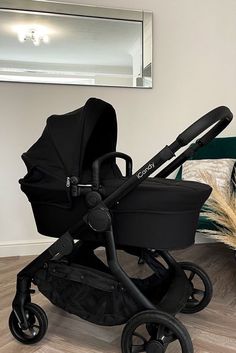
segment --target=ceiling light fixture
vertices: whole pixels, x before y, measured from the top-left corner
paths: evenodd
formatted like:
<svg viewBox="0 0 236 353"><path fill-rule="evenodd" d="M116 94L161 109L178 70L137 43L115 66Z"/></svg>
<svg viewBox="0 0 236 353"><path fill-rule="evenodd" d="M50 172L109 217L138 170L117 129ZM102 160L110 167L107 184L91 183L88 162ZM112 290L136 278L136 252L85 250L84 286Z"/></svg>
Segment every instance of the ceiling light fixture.
<svg viewBox="0 0 236 353"><path fill-rule="evenodd" d="M41 26L21 26L16 29L16 30L18 38L21 43L23 43L28 40L33 42L32 43L36 46L38 46L42 43L49 43L49 36L48 36L46 28Z"/></svg>

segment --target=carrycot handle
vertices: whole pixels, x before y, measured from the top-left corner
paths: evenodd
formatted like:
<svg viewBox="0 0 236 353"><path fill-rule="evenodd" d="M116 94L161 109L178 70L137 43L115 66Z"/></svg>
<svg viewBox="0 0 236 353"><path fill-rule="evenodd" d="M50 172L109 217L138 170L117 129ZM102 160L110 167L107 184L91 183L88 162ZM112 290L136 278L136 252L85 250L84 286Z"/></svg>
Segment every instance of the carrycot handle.
<svg viewBox="0 0 236 353"><path fill-rule="evenodd" d="M100 168L102 164L106 161L110 159L120 158L125 160L126 162L126 176L131 176L132 174L132 158L126 154L119 152L112 152L105 154L94 161L92 165L92 182L93 190L97 190L98 192L100 185Z"/></svg>
<svg viewBox="0 0 236 353"><path fill-rule="evenodd" d="M213 125L212 129L205 134L199 141L202 146L206 144L216 137L220 132L224 130L226 126L230 123L233 117L232 113L226 106L221 106L214 109L206 114L195 122L178 136L176 140L181 148L189 143L196 137Z"/></svg>

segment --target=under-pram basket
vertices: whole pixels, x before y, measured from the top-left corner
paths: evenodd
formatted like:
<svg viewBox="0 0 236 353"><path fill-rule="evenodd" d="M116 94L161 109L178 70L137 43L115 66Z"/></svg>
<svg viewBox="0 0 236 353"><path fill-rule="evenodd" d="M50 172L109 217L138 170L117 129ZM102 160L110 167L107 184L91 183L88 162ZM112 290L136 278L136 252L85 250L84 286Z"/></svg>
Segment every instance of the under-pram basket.
<svg viewBox="0 0 236 353"><path fill-rule="evenodd" d="M124 287L111 272L107 266L95 255L93 247L82 244L78 244L72 253L61 261L54 261L48 264L47 268L40 269L34 276L34 282L42 293L54 304L70 313L74 314L88 321L101 325L111 326L123 324L128 321L128 319L142 310L142 306L131 297ZM157 304L162 310L171 314L177 313L184 307L191 292L191 287L185 277L184 273L178 268L172 271L168 271L161 263L155 261L155 273L145 278L133 278L131 279L139 289L143 293L155 304ZM97 306L97 310L93 309Z"/></svg>
<svg viewBox="0 0 236 353"><path fill-rule="evenodd" d="M54 304L64 310L96 324L112 326L127 323L122 334L122 353L135 353L143 351L149 353L168 353L168 347L177 342L181 353L193 353L193 348L191 339L186 329L174 316L179 312L192 313L200 311L209 304L212 294L212 287L209 277L201 268L191 263L177 263L170 254L169 250L184 248L193 244L200 210L212 190L208 185L187 181L176 181L165 178L198 150L222 131L232 121L232 115L228 108L220 107L213 110L194 123L134 174L132 172L132 159L127 155L116 151L117 126L115 111L111 105L98 99L90 98L83 108L61 116L56 115L49 118L41 138L22 156L29 173L20 181L21 187L31 203L38 231L44 235L59 238L51 246L18 274L16 295L13 302L13 310L9 319L10 330L15 338L24 344L32 344L41 340L47 329L47 317L43 310L31 302L31 281ZM118 249L141 259L152 270L151 274L144 278L130 276L121 268L117 256ZM211 126L213 126L207 133L189 147L153 178L149 176L167 161L174 157L177 151ZM123 176L116 163L116 158L123 158L126 163L126 175ZM99 258L96 250L100 247L106 247L106 263ZM145 336L137 333L138 328L145 325ZM193 278L197 278L203 288L197 288ZM141 339L139 344L133 342L134 337ZM73 239L78 239L76 245Z"/></svg>

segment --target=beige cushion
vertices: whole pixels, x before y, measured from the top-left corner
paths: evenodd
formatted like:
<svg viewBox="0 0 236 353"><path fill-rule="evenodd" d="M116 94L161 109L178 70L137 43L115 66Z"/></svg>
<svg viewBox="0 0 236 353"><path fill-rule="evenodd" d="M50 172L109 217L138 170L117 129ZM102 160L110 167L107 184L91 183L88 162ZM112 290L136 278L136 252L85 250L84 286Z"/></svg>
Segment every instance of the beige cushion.
<svg viewBox="0 0 236 353"><path fill-rule="evenodd" d="M185 180L204 182L202 175L202 173L206 173L210 175L215 179L218 186L221 191L225 194L229 192L232 186L232 177L235 164L236 160L232 159L207 159L203 160L188 160L183 164L182 177Z"/></svg>
<svg viewBox="0 0 236 353"><path fill-rule="evenodd" d="M234 169L232 179L233 183L233 187L236 192L236 164L235 162Z"/></svg>

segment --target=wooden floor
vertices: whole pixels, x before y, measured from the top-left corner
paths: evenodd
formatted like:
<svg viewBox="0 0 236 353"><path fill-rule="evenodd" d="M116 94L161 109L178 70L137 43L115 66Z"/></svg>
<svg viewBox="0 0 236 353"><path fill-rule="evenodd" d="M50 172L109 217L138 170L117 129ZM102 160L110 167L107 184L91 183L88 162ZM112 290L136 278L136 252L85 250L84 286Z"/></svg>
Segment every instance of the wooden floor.
<svg viewBox="0 0 236 353"><path fill-rule="evenodd" d="M15 291L15 283L16 273L33 257L14 257L0 259L0 353L54 353L58 352L69 353L103 353L120 353L120 338L123 327L102 327L93 325L63 311L54 306L39 293L35 294L32 301L42 306L48 315L49 323L49 328L45 338L39 343L33 346L25 346L14 340L8 329L8 317L11 310L11 304ZM236 353L236 262L233 256L233 251L220 244L200 244L186 250L175 252L175 257L182 260L195 262L203 267L211 277L214 287L214 297L208 308L199 313L190 315L179 314L178 318L185 324L191 335L196 353ZM122 253L120 260L124 267L129 273L143 275L146 270L145 266L137 266L137 259Z"/></svg>

